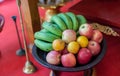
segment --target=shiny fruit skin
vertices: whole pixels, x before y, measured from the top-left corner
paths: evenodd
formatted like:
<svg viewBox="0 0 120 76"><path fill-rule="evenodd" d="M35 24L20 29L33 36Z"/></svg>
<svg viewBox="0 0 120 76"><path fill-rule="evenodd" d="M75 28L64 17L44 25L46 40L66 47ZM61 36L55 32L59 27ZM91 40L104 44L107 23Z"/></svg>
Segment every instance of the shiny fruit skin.
<svg viewBox="0 0 120 76"><path fill-rule="evenodd" d="M89 41L88 48L91 52L93 55L94 56L98 55L100 51L101 48L99 43L95 41L91 41L93 40Z"/></svg>
<svg viewBox="0 0 120 76"><path fill-rule="evenodd" d="M59 52L55 51L51 51L47 54L46 59L46 61L50 64L56 65L60 64L60 58L61 54Z"/></svg>
<svg viewBox="0 0 120 76"><path fill-rule="evenodd" d="M85 36L89 39L91 38L93 33L93 29L91 25L87 23L83 24L79 27L79 34Z"/></svg>
<svg viewBox="0 0 120 76"><path fill-rule="evenodd" d="M81 48L78 53L77 55L77 59L79 64L83 64L83 65L88 63L91 59L92 58L92 54L90 50L86 48Z"/></svg>
<svg viewBox="0 0 120 76"><path fill-rule="evenodd" d="M52 46L55 51L62 51L65 47L65 42L61 39L57 39L53 41Z"/></svg>
<svg viewBox="0 0 120 76"><path fill-rule="evenodd" d="M98 30L93 30L93 34L91 40L93 40L99 43L101 43L103 39L103 34Z"/></svg>
<svg viewBox="0 0 120 76"><path fill-rule="evenodd" d="M76 64L76 59L74 55L75 54L69 53L62 55L61 58L61 62L64 67L74 67Z"/></svg>
<svg viewBox="0 0 120 76"><path fill-rule="evenodd" d="M77 39L77 41L80 45L83 49L84 48L88 46L88 42L89 42L87 37L85 36L79 36Z"/></svg>
<svg viewBox="0 0 120 76"><path fill-rule="evenodd" d="M72 42L70 42L67 47L68 52L75 54L77 54L79 50L80 46L78 42L74 41Z"/></svg>
<svg viewBox="0 0 120 76"><path fill-rule="evenodd" d="M62 33L62 40L66 42L67 43L71 42L76 40L76 32L73 30L68 29L66 30Z"/></svg>

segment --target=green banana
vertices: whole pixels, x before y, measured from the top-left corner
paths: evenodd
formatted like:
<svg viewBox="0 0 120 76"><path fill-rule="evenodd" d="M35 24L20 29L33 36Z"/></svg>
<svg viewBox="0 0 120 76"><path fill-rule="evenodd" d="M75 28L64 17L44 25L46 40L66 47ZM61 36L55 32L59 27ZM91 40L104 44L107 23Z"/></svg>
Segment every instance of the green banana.
<svg viewBox="0 0 120 76"><path fill-rule="evenodd" d="M66 12L68 13L64 13L70 17L73 23L73 30L76 31L78 30L79 26L78 27L78 22L77 18L75 14L71 12Z"/></svg>
<svg viewBox="0 0 120 76"><path fill-rule="evenodd" d="M41 29L40 32L44 32L49 33L49 31L45 29Z"/></svg>
<svg viewBox="0 0 120 76"><path fill-rule="evenodd" d="M43 22L42 27L52 33L60 37L62 36L62 32L57 26L57 25L50 22Z"/></svg>
<svg viewBox="0 0 120 76"><path fill-rule="evenodd" d="M59 16L55 15L53 17L52 15L51 22L52 22L58 25L61 30L63 31L67 29L67 28L64 22Z"/></svg>
<svg viewBox="0 0 120 76"><path fill-rule="evenodd" d="M87 22L86 18L82 15L76 15L78 20L79 26L79 28L81 24L87 23Z"/></svg>
<svg viewBox="0 0 120 76"><path fill-rule="evenodd" d="M34 38L38 39L49 42L53 42L56 38L57 39L61 38L51 33L47 32L35 32L34 37Z"/></svg>
<svg viewBox="0 0 120 76"><path fill-rule="evenodd" d="M52 45L52 43L48 43L41 40L35 39L34 42L37 47L43 51L49 52L49 51L53 50Z"/></svg>
<svg viewBox="0 0 120 76"><path fill-rule="evenodd" d="M64 21L67 26L68 29L72 29L72 22L69 16L63 13L58 14L58 16Z"/></svg>

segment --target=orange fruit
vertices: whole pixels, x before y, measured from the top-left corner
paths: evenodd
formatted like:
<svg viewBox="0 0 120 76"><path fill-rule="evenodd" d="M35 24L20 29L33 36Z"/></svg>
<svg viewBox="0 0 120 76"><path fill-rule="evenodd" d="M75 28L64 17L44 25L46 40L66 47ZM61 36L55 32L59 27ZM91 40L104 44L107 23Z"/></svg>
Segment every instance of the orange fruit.
<svg viewBox="0 0 120 76"><path fill-rule="evenodd" d="M80 46L78 42L74 41L73 41L69 43L67 47L68 52L75 54L77 54L79 50Z"/></svg>
<svg viewBox="0 0 120 76"><path fill-rule="evenodd" d="M64 49L65 47L65 42L61 39L55 39L52 44L53 49L56 51L60 51Z"/></svg>
<svg viewBox="0 0 120 76"><path fill-rule="evenodd" d="M77 41L80 45L83 49L84 48L88 46L88 42L89 42L87 37L85 36L79 36L77 39Z"/></svg>

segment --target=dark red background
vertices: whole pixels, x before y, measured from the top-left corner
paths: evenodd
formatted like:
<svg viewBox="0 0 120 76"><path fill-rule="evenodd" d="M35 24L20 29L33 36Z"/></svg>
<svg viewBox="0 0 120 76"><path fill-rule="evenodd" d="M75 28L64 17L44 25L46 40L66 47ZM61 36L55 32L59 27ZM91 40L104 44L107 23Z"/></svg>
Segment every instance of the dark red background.
<svg viewBox="0 0 120 76"><path fill-rule="evenodd" d="M16 56L16 50L19 49L19 46L16 32L14 23L12 19L11 20L11 16L15 15L16 17L17 15L17 23L19 28L20 38L21 36L21 41L23 41L21 35L21 30L19 20L19 15L17 7L15 0L6 0L2 3L0 3L0 14L2 14L5 18L5 23L3 29L0 33L0 49L1 53L0 62L0 76L28 76L25 74L24 74L22 70L26 61L26 60L25 56L19 57L20 56ZM120 44L120 37L116 37L104 35L105 38L107 42L107 51L105 55L105 56L101 62L95 66L96 70L97 76L119 76L120 74L119 69L120 71L120 48L119 50ZM31 54L32 53L29 53L30 59L37 68L38 69L35 73L28 75L30 76L49 76L50 69L46 68L41 65L35 60ZM57 72L57 76L82 76L83 74L83 72ZM67 5L67 6L62 8L61 11L65 12L69 10L67 9L78 1L79 0L74 0L76 1L68 4ZM120 29L115 27L114 30L118 32L120 35ZM40 11L40 14L42 14L45 12L43 10L42 13ZM27 39L27 43L29 43L28 37ZM76 13L78 12L73 11ZM98 8L94 9L97 10L97 9ZM116 16L118 16L117 13ZM91 12L90 10L89 12ZM27 35L26 36L27 38Z"/></svg>

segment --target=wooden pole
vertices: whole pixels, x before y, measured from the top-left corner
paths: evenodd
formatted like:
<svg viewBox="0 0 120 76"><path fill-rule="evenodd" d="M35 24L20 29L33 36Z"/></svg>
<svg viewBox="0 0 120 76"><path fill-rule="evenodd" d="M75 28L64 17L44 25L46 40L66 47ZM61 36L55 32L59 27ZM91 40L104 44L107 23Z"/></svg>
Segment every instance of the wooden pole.
<svg viewBox="0 0 120 76"><path fill-rule="evenodd" d="M34 41L34 34L35 32L40 30L41 29L40 22L40 18L37 3L38 5L38 0L21 0L21 9L23 14L24 20L24 24L26 27L27 32L29 39L30 43L32 43L33 45Z"/></svg>

